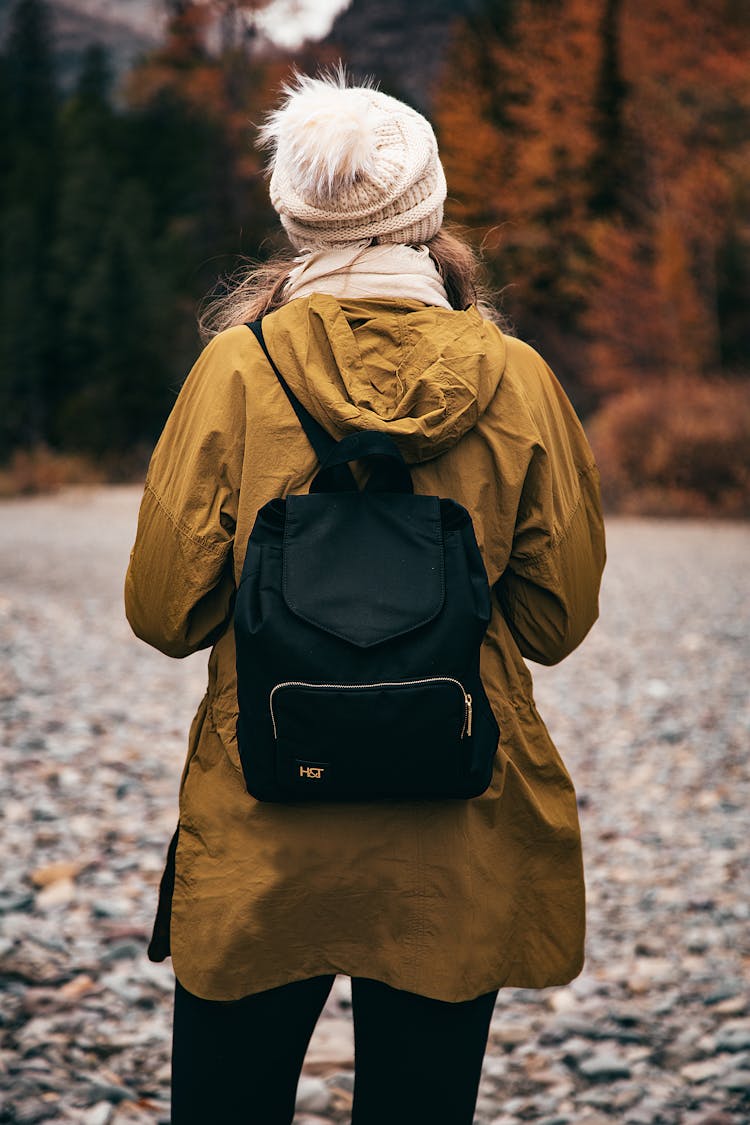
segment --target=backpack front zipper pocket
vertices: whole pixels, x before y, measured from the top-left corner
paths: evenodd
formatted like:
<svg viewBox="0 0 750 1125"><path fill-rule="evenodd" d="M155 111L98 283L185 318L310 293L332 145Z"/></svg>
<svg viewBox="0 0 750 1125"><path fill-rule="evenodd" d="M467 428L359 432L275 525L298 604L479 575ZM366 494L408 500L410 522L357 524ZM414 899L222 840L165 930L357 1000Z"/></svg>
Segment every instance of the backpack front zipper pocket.
<svg viewBox="0 0 750 1125"><path fill-rule="evenodd" d="M274 695L283 689L292 688L319 689L348 691L355 690L387 689L436 684L454 684L460 691L464 700L464 722L460 737L470 737L472 733L473 711L472 698L459 681L450 677L433 677L407 681L395 681L364 684L326 684L296 681L288 681L277 684L270 693L269 701L274 738L278 740L278 731L274 705Z"/></svg>
<svg viewBox="0 0 750 1125"><path fill-rule="evenodd" d="M285 680L270 691L269 706L278 783L295 790L368 795L375 790L391 796L406 796L433 788L450 793L470 762L473 724L472 697L460 681L447 675L410 680L363 683L317 683Z"/></svg>

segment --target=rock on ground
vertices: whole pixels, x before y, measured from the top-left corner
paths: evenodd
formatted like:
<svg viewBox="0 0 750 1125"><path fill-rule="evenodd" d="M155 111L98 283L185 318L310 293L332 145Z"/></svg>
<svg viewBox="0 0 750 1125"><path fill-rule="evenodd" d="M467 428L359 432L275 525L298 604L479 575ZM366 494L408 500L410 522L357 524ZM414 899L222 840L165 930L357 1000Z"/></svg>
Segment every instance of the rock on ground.
<svg viewBox="0 0 750 1125"><path fill-rule="evenodd" d="M608 522L609 561L603 589L601 618L584 645L558 668L534 668L537 702L576 785L584 844L588 910L586 967L570 986L542 990L504 989L498 998L477 1108L477 1125L536 1122L540 1125L739 1125L750 1120L750 1010L746 975L750 957L748 848L750 793L747 680L750 532L746 525L613 519ZM168 1122L169 1038L172 980L169 965L151 965L144 956L164 852L176 818L176 795L190 718L204 690L206 655L173 662L133 639L123 618L121 587L135 525L139 489L125 488L73 489L56 497L0 503L0 724L5 766L0 783L3 862L0 872L0 1121L117 1125ZM348 1122L352 1096L352 1031L347 980L339 978L311 1044L300 1094L298 1121Z"/></svg>

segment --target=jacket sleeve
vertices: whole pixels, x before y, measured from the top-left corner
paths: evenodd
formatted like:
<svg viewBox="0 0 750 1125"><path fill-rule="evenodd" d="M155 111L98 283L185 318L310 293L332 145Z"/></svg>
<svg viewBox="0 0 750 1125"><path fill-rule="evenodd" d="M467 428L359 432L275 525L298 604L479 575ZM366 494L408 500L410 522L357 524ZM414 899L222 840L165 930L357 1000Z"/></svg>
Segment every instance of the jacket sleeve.
<svg viewBox="0 0 750 1125"><path fill-rule="evenodd" d="M580 644L598 617L599 589L606 556L598 471L578 418L553 373L532 348L517 344L530 361L524 373L527 403L533 424L535 439L522 490L509 562L496 588L505 619L523 657L547 665L558 663Z"/></svg>
<svg viewBox="0 0 750 1125"><path fill-rule="evenodd" d="M236 350L231 345L231 330L215 338L202 353L185 382L156 447L148 469L135 540L125 581L125 611L135 635L170 656L181 657L211 645L223 630L231 615L235 590L232 552L244 448L245 416L244 384L236 364Z"/></svg>

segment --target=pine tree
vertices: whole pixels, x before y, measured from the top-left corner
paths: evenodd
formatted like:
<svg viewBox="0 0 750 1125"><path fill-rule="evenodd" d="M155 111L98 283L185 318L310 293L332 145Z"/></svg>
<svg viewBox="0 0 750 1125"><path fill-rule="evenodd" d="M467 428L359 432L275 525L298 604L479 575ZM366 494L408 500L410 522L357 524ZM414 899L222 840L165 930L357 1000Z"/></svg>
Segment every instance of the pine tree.
<svg viewBox="0 0 750 1125"><path fill-rule="evenodd" d="M604 0L601 28L601 50L596 94L594 127L597 142L589 174L591 208L594 214L607 214L622 206L622 181L626 172L625 132L623 117L627 88L622 75L620 52L620 22L623 0Z"/></svg>
<svg viewBox="0 0 750 1125"><path fill-rule="evenodd" d="M52 290L59 313L60 333L54 397L54 419L58 418L67 398L98 377L92 368L87 343L87 325L80 322L80 304L76 298L101 248L119 175L123 172L121 126L109 102L110 77L106 55L99 47L91 47L84 57L76 89L64 107L61 116L61 136L63 153L58 212L59 218L57 235L50 257ZM53 436L59 438L59 432L53 429Z"/></svg>
<svg viewBox="0 0 750 1125"><path fill-rule="evenodd" d="M0 461L4 461L14 448L39 444L47 434L47 343L49 335L45 303L39 287L40 271L39 264L32 251L37 237L37 216L33 206L17 201L4 209L0 226Z"/></svg>
<svg viewBox="0 0 750 1125"><path fill-rule="evenodd" d="M0 399L8 408L4 423L5 453L21 441L35 444L48 438L48 405L56 328L48 281L48 256L56 219L56 187L58 167L57 104L47 6L39 0L19 0L12 14L10 34L2 63L3 113L6 132L1 194L3 213L0 259Z"/></svg>
<svg viewBox="0 0 750 1125"><path fill-rule="evenodd" d="M230 43L226 56L210 57L204 47L206 7L184 0L169 2L171 16L163 46L134 69L128 87L131 159L153 199L155 227L162 257L176 291L182 295L181 321L172 332L187 343L181 354L188 364L196 345L194 303L214 285L217 275L233 268L239 255L258 256L261 243L277 225L270 204L260 154L253 149L249 123L269 101L269 74L275 87L289 68L248 60L240 43ZM245 5L222 5L220 9Z"/></svg>
<svg viewBox="0 0 750 1125"><path fill-rule="evenodd" d="M66 400L61 411L60 428L65 447L87 451L106 458L142 443L151 443L170 406L166 358L162 349L161 317L172 312L172 301L163 299L162 279L152 251L153 229L148 197L141 184L131 180L124 183L112 200L108 218L98 248L72 297L70 314L77 326L78 344L88 376Z"/></svg>

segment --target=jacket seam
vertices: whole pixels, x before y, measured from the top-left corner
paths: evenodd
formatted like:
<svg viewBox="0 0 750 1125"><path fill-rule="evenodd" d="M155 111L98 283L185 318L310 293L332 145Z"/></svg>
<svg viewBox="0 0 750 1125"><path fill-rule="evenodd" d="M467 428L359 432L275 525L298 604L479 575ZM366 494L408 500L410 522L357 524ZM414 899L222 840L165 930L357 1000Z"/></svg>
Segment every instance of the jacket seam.
<svg viewBox="0 0 750 1125"><path fill-rule="evenodd" d="M544 557L553 553L568 535L575 517L584 499L584 494L579 485L596 470L596 463L592 463L576 473L579 487L578 496L565 521L552 536L549 544L533 554L526 554L515 556L518 562L526 564L534 564Z"/></svg>
<svg viewBox="0 0 750 1125"><path fill-rule="evenodd" d="M191 529L170 510L156 491L150 481L146 479L145 488L151 495L159 508L164 514L175 529L186 538L210 553L220 555L224 554L224 546L215 544Z"/></svg>

